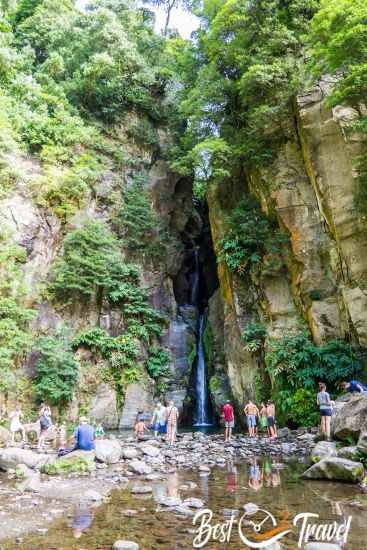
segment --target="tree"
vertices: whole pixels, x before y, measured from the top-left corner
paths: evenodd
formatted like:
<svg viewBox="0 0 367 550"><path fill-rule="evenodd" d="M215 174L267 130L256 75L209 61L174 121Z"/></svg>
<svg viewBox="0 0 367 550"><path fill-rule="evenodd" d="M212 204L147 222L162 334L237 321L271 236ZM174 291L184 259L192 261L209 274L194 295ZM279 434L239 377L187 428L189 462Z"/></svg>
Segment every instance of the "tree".
<svg viewBox="0 0 367 550"><path fill-rule="evenodd" d="M166 16L165 23L163 31L164 36L166 36L168 31L172 10L176 9L180 7L186 11L190 11L193 7L194 3L193 0L143 0L145 4L149 4L155 7L161 7L165 10Z"/></svg>

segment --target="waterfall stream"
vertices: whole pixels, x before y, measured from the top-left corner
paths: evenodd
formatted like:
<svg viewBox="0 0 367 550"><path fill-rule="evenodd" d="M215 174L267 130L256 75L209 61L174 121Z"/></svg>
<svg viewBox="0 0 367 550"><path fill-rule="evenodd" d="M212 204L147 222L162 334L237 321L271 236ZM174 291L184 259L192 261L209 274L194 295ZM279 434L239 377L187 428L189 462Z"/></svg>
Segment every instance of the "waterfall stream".
<svg viewBox="0 0 367 550"><path fill-rule="evenodd" d="M198 342L197 355L196 382L196 422L195 426L202 426L211 425L211 419L209 415L208 382L207 369L204 344L204 336L206 321L206 313L200 315L199 320Z"/></svg>

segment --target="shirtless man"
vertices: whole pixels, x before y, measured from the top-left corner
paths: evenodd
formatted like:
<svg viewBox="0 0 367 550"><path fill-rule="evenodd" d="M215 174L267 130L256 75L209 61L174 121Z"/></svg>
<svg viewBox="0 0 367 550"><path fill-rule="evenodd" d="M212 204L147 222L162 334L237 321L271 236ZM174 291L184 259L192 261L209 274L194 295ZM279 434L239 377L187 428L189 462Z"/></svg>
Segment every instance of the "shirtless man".
<svg viewBox="0 0 367 550"><path fill-rule="evenodd" d="M257 418L259 415L259 410L257 406L250 399L244 409L244 412L247 418L248 429L250 438L251 437L255 437L256 436L256 432Z"/></svg>
<svg viewBox="0 0 367 550"><path fill-rule="evenodd" d="M270 400L268 400L267 403L266 407L267 415L268 427L269 435L271 439L275 439L277 436L277 432L275 420L275 407L274 403Z"/></svg>

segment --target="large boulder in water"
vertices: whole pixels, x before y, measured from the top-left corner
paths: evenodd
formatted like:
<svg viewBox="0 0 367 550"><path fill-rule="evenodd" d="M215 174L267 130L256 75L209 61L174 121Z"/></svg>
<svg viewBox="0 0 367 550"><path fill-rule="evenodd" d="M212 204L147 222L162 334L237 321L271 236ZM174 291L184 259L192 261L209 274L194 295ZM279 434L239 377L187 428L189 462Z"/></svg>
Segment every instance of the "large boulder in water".
<svg viewBox="0 0 367 550"><path fill-rule="evenodd" d="M335 442L321 441L316 444L316 445L312 451L311 458L313 462L318 462L324 458L337 455L337 450Z"/></svg>
<svg viewBox="0 0 367 550"><path fill-rule="evenodd" d="M354 483L361 481L364 475L364 468L361 463L337 457L328 457L312 465L302 476L306 479L321 479Z"/></svg>
<svg viewBox="0 0 367 550"><path fill-rule="evenodd" d="M336 413L332 418L331 428L334 435L337 439L344 440L353 440L357 441L363 427L367 421L367 392L365 393L352 394L349 396L343 396L342 400L337 402L340 406L336 408Z"/></svg>
<svg viewBox="0 0 367 550"><path fill-rule="evenodd" d="M28 467L34 469L39 469L49 460L48 456L44 454L40 454L33 451L14 447L10 447L0 451L0 469L6 471L10 469L16 469L18 464L24 464Z"/></svg>
<svg viewBox="0 0 367 550"><path fill-rule="evenodd" d="M104 439L106 440L95 440L95 455L97 460L109 464L114 464L118 462L121 458L122 452L122 448L120 443L117 439L111 440Z"/></svg>

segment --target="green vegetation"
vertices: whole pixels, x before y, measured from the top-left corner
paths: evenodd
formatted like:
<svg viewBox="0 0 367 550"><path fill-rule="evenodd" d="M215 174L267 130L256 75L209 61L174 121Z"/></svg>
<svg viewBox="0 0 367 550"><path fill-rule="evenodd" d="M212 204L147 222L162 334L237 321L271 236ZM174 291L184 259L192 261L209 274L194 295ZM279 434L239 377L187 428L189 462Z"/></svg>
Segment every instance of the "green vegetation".
<svg viewBox="0 0 367 550"><path fill-rule="evenodd" d="M312 341L309 334L306 332L293 335L288 335L278 340L272 340L271 348L265 355L267 370L272 379L276 403L287 419L299 425L314 425L317 411L316 404L317 382L321 380L326 383L330 392L336 391L338 383L343 380L355 377L363 368L363 363L350 345L342 341L332 341L322 346L316 346Z"/></svg>
<svg viewBox="0 0 367 550"><path fill-rule="evenodd" d="M123 194L123 205L120 211L114 220L115 225L118 233L121 237L121 242L123 246L133 253L143 253L146 257L155 258L161 257L164 250L162 244L163 231L158 217L155 213L152 207L152 202L149 191L146 186L147 178L143 173L139 176L136 176L132 184L127 187Z"/></svg>
<svg viewBox="0 0 367 550"><path fill-rule="evenodd" d="M44 473L50 475L57 475L76 472L76 473L92 471L95 469L95 465L94 456L89 457L78 457L77 459L65 458L60 458L53 462L48 463L43 466L41 470L43 474Z"/></svg>
<svg viewBox="0 0 367 550"><path fill-rule="evenodd" d="M279 259L282 243L286 242L286 238L281 233L277 224L272 223L262 212L258 202L254 197L248 196L243 198L239 206L232 212L227 221L228 225L228 230L224 238L219 241L218 246L219 246L218 261L226 264L230 270L239 275L243 276L256 266L266 267L269 272L269 265L273 259L274 267ZM265 264L265 256L267 256L267 260Z"/></svg>
<svg viewBox="0 0 367 550"><path fill-rule="evenodd" d="M78 380L79 374L79 363L75 360L70 341L69 335L65 332L59 332L54 337L50 336L44 336L39 338L35 345L35 350L39 351L39 358L36 367L36 373L34 386L37 399L40 402L46 401L53 405L63 406L72 399L75 386Z"/></svg>
<svg viewBox="0 0 367 550"><path fill-rule="evenodd" d="M169 370L168 366L170 361L170 356L168 352L160 348L155 347L151 347L148 351L149 355L148 359L146 363L146 367L149 374L153 379L157 379L162 376L169 376Z"/></svg>
<svg viewBox="0 0 367 550"><path fill-rule="evenodd" d="M264 345L265 340L267 333L267 326L263 323L255 323L249 323L243 332L241 336L242 341L244 341L246 349L251 352L254 353L260 350Z"/></svg>

